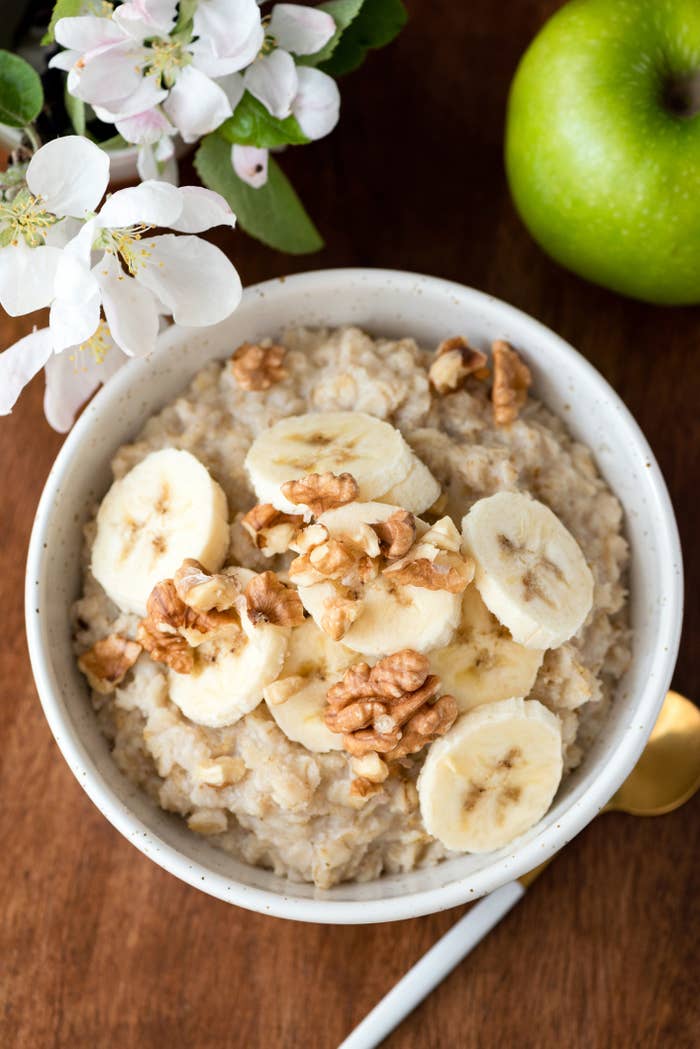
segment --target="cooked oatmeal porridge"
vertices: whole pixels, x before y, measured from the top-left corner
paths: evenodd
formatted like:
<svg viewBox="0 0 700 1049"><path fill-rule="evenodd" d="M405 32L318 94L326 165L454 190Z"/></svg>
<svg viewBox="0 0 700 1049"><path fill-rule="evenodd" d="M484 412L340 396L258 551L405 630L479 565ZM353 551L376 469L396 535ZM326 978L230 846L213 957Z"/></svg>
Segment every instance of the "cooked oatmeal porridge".
<svg viewBox="0 0 700 1049"><path fill-rule="evenodd" d="M229 360L211 363L113 459L114 483L86 527L84 591L74 607L75 648L101 726L121 771L196 833L244 861L323 888L436 863L453 852L486 852L506 845L545 815L564 776L579 764L604 718L630 656L625 583L628 556L620 504L598 473L590 450L571 438L564 423L529 394L530 372L515 350L503 342L482 353L457 336L429 352L410 338L389 341L349 327L333 331L301 329L236 349Z"/></svg>

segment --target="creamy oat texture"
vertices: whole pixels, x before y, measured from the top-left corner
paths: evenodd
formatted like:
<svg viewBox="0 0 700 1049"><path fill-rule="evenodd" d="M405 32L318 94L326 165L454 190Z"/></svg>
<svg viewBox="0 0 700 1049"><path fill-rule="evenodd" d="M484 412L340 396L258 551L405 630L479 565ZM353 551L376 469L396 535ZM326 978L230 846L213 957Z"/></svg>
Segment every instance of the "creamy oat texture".
<svg viewBox="0 0 700 1049"><path fill-rule="evenodd" d="M431 391L427 371L433 356L410 339L376 341L354 327L331 331L297 329L284 334L286 376L261 392L242 389L229 362L208 364L195 378L186 392L148 421L136 442L121 447L113 462L115 479L123 476L153 450L170 447L191 451L208 469L227 494L231 522L228 561L259 571L283 568L289 558L267 559L255 548L239 520L256 501L242 463L253 438L283 417L313 411L356 410L392 422L444 487L443 509L458 524L474 501L501 490L526 491L549 506L577 539L594 574L594 606L582 630L570 641L546 653L529 698L538 699L561 718L565 771L577 766L605 716L617 680L627 667L630 651L625 604L625 575L628 553L620 505L598 473L589 449L571 439L564 423L531 397L512 426L495 428L487 383L469 380L465 389L439 396ZM91 693L98 717L120 769L166 809L187 819L189 827L243 860L325 888L345 879L365 880L438 862L448 851L427 833L421 819L415 783L425 752L401 764L371 796L362 799L349 793L353 776L346 752L313 753L285 738L263 703L231 727L207 728L191 723L168 698L168 669L143 653L115 693ZM134 638L139 617L120 613L86 568L84 593L74 606L76 651L80 653L111 632ZM86 527L86 566L95 533L94 521Z"/></svg>

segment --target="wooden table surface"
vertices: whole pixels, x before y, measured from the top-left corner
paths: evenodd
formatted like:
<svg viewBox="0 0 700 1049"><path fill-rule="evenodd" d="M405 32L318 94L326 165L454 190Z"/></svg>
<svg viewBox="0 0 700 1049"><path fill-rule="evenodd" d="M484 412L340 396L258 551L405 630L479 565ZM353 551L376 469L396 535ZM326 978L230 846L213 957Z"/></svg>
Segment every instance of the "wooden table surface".
<svg viewBox="0 0 700 1049"><path fill-rule="evenodd" d="M31 522L46 474L62 442L41 416L43 380L38 378L0 429L0 594L5 640L0 649L0 1044L7 1049L161 1049L218 1047L331 1049L463 911L373 927L319 927L295 924L238 910L187 887L146 859L108 825L67 770L44 720L31 677L23 630L22 577ZM505 97L519 54L557 4L551 0L470 0L414 0L410 24L399 41L343 84L343 119L334 136L283 159L328 240L326 250L308 259L287 259L236 233L222 238L247 283L297 270L349 264L397 267L451 278L486 290L532 313L576 345L614 385L644 428L668 481L684 541L688 589L685 631L674 687L690 696L700 697L700 545L697 540L700 467L700 369L697 365L700 309L663 310L623 300L563 272L542 254L520 225L509 200L500 159ZM682 811L654 821L609 814L584 830L547 871L515 910L386 1043L393 1049L529 1047L683 1049L700 1044L699 969L698 797ZM28 321L0 321L1 348L29 329Z"/></svg>

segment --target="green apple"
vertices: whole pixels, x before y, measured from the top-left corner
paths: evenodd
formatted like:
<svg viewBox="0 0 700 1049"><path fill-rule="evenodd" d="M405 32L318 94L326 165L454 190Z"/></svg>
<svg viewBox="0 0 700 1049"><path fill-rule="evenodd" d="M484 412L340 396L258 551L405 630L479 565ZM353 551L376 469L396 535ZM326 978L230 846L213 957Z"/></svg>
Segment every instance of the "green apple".
<svg viewBox="0 0 700 1049"><path fill-rule="evenodd" d="M629 296L660 304L700 303L700 0L571 0L545 25L522 59L511 88L506 128L506 167L513 198L524 223L543 248L559 262L584 277Z"/></svg>

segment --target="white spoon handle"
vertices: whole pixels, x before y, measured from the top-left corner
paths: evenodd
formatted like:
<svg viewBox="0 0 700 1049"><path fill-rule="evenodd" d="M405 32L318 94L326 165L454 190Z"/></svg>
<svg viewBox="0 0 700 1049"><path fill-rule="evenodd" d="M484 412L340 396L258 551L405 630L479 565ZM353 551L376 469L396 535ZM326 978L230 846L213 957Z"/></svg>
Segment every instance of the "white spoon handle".
<svg viewBox="0 0 700 1049"><path fill-rule="evenodd" d="M445 977L485 936L508 912L524 894L525 888L516 880L494 891L477 903L427 952L371 1011L340 1045L337 1049L374 1049Z"/></svg>

